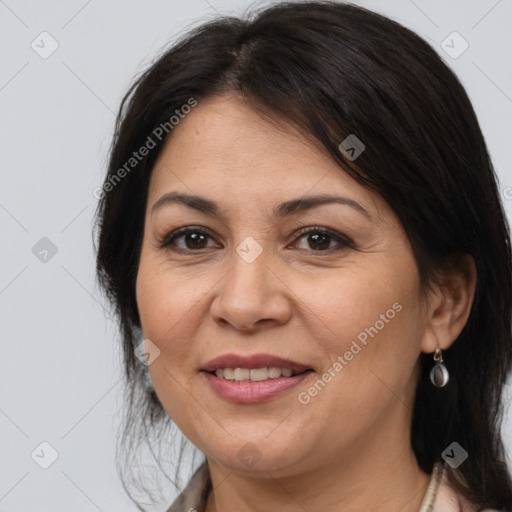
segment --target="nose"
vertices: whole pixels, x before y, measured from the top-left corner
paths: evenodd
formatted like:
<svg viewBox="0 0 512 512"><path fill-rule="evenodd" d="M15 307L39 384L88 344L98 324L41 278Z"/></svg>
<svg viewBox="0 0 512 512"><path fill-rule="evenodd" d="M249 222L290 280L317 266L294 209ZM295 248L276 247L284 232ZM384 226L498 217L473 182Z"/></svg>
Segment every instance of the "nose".
<svg viewBox="0 0 512 512"><path fill-rule="evenodd" d="M291 316L292 308L290 299L291 291L277 274L277 268L272 268L272 263L263 252L256 260L249 263L234 251L232 259L233 263L219 284L220 288L218 294L211 304L210 312L215 321L223 325L229 324L239 330L251 332L258 329L263 325L278 325L286 323Z"/></svg>

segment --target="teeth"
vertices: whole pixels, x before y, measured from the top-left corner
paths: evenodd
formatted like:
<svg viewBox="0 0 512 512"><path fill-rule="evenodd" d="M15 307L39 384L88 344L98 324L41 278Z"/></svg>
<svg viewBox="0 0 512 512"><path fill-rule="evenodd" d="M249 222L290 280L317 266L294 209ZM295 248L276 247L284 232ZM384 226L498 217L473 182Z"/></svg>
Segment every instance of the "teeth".
<svg viewBox="0 0 512 512"><path fill-rule="evenodd" d="M272 367L268 368L268 377L271 378L279 378L281 375L281 368L275 367Z"/></svg>
<svg viewBox="0 0 512 512"><path fill-rule="evenodd" d="M264 381L270 379L274 379L282 377L290 377L293 375L293 371L289 368L269 367L254 369L240 368L220 368L215 371L215 375L220 378L233 381Z"/></svg>
<svg viewBox="0 0 512 512"><path fill-rule="evenodd" d="M263 381L268 379L269 377L269 373L267 368L262 368L258 369L251 369L250 372L250 380L253 381Z"/></svg>
<svg viewBox="0 0 512 512"><path fill-rule="evenodd" d="M245 380L249 380L250 376L250 370L245 368L235 368L234 371L234 380L237 381Z"/></svg>

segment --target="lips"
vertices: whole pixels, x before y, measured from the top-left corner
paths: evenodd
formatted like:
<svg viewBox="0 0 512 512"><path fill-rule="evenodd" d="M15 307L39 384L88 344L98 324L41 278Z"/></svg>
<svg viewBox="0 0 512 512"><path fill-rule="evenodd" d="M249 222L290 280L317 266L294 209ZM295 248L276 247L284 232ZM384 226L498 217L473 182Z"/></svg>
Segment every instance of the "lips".
<svg viewBox="0 0 512 512"><path fill-rule="evenodd" d="M311 369L311 367L297 362L268 354L257 354L249 356L243 356L235 354L226 354L217 357L209 361L199 369L207 372L213 372L217 369L222 368L238 368L255 369L267 367L289 368L295 373L301 373Z"/></svg>
<svg viewBox="0 0 512 512"><path fill-rule="evenodd" d="M226 401L237 404L255 404L277 399L298 386L313 375L313 371L307 371L295 376L278 378L259 382L239 381L231 381L219 378L213 374L203 370L200 375L207 383L216 396Z"/></svg>

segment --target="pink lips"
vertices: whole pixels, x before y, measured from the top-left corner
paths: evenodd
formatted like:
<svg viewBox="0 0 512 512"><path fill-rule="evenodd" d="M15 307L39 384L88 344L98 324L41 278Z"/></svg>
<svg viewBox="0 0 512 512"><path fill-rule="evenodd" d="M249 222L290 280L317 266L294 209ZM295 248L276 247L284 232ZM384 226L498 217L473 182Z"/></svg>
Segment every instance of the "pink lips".
<svg viewBox="0 0 512 512"><path fill-rule="evenodd" d="M249 403L262 402L268 400L285 391L297 385L312 374L311 370L298 375L290 377L282 377L265 381L258 381L254 382L248 381L231 381L220 378L213 374L203 371L202 373L214 391L221 397L234 402L241 403Z"/></svg>
<svg viewBox="0 0 512 512"><path fill-rule="evenodd" d="M311 367L289 360L267 354L261 354L245 357L234 354L228 354L212 359L201 368L201 372L213 390L222 398L238 403L254 403L266 401L296 386L313 373ZM282 377L275 379L269 379L265 381L230 381L216 376L213 372L219 368L255 368L271 367L288 368L296 373L303 372L289 377Z"/></svg>

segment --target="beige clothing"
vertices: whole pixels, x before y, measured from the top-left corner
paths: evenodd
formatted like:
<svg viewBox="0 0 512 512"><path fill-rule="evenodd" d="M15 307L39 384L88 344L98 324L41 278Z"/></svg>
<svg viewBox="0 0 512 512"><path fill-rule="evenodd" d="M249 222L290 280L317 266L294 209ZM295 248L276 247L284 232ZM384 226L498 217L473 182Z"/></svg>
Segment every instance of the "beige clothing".
<svg viewBox="0 0 512 512"><path fill-rule="evenodd" d="M428 512L476 512L478 508L469 506L463 499L459 499L458 494L448 486L442 464L437 464L434 469L422 503L423 511ZM180 493L166 512L205 512L206 503L211 487L211 481L208 467L205 461L196 471L192 476L184 490ZM435 494L433 509L428 506L431 498ZM487 508L484 512L499 512Z"/></svg>

